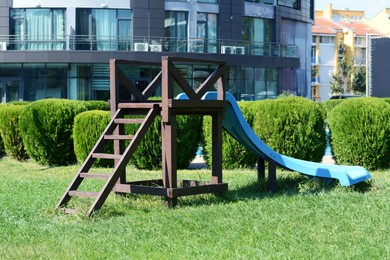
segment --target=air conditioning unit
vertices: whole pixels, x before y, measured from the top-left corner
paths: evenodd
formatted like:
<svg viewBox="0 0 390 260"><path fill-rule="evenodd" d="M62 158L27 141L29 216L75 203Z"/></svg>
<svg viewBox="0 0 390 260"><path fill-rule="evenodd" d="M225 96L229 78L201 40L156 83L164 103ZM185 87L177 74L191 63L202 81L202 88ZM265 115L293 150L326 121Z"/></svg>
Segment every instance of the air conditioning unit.
<svg viewBox="0 0 390 260"><path fill-rule="evenodd" d="M221 46L221 53L224 54L235 54L235 48L237 47L233 46Z"/></svg>
<svg viewBox="0 0 390 260"><path fill-rule="evenodd" d="M5 42L0 42L0 51L3 51L7 50L7 43Z"/></svg>
<svg viewBox="0 0 390 260"><path fill-rule="evenodd" d="M147 52L148 50L148 43L134 43L134 51L140 51Z"/></svg>
<svg viewBox="0 0 390 260"><path fill-rule="evenodd" d="M245 55L245 47L244 47L239 46L235 47L235 54L241 55Z"/></svg>
<svg viewBox="0 0 390 260"><path fill-rule="evenodd" d="M150 45L149 45L151 53L152 52L161 52L162 50L162 45L158 44L152 44Z"/></svg>

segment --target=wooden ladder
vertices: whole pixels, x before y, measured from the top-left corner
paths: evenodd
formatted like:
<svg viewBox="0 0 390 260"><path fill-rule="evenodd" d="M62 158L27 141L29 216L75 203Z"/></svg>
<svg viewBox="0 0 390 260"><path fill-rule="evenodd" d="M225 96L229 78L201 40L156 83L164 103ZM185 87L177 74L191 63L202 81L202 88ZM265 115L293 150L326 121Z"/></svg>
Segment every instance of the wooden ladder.
<svg viewBox="0 0 390 260"><path fill-rule="evenodd" d="M73 214L79 211L75 209L67 208L66 206L72 197L81 197L95 199L86 213L88 217L95 211L101 208L110 193L118 180L125 172L125 168L148 129L157 115L160 115L161 111L160 105L155 103L138 104L136 107L130 105L127 108L125 103L118 109L106 128L91 151L55 208L63 210L66 214ZM115 165L113 171L109 174L89 173L94 161L99 158L115 160ZM104 144L110 140L123 143L130 140L122 155L117 152L113 154L102 153ZM106 181L99 192L89 191L80 191L78 189L82 182L88 179L101 179ZM125 124L139 124L139 128L134 135L128 135L118 134L117 129ZM125 118L124 116L130 108L132 116L138 113L133 111L147 111L145 118Z"/></svg>

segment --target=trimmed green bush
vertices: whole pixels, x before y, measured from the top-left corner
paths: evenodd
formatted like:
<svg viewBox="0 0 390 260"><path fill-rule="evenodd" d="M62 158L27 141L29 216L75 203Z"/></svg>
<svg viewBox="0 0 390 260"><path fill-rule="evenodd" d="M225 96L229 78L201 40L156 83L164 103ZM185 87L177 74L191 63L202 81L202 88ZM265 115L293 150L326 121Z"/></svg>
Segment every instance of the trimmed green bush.
<svg viewBox="0 0 390 260"><path fill-rule="evenodd" d="M3 148L6 154L12 158L19 160L26 160L28 157L23 144L21 134L19 128L19 116L24 106L18 105L2 105L0 108L0 134L3 144Z"/></svg>
<svg viewBox="0 0 390 260"><path fill-rule="evenodd" d="M75 117L74 122L73 130L74 148L75 154L78 162L83 163L108 124L110 120L110 112L106 111L96 110L88 111L79 114ZM96 166L105 167L114 165L112 160L97 159L94 164ZM106 144L106 146L103 151L103 153L113 154L113 147L112 142Z"/></svg>
<svg viewBox="0 0 390 260"><path fill-rule="evenodd" d="M86 110L98 110L109 111L110 109L108 102L106 101L92 100L94 101L79 101L81 102L86 106Z"/></svg>
<svg viewBox="0 0 390 260"><path fill-rule="evenodd" d="M31 103L24 108L20 116L20 128L24 144L29 157L41 164L50 166L65 165L71 164L77 161L74 151L72 133L74 117L78 114L89 109L93 109L93 102L75 101L63 99L45 99Z"/></svg>
<svg viewBox="0 0 390 260"><path fill-rule="evenodd" d="M256 162L257 157L253 153L247 149L232 137L225 131L223 131L222 140L223 140L222 161L222 167L225 169L250 168L254 167ZM204 138L204 158L209 166L212 164L212 148L211 123L212 121L210 115L204 118L203 126ZM252 126L253 120L253 112L252 110L254 102L237 102L244 116L250 125Z"/></svg>
<svg viewBox="0 0 390 260"><path fill-rule="evenodd" d="M5 154L4 146L3 141L1 137L1 134L0 136L0 158L4 156Z"/></svg>
<svg viewBox="0 0 390 260"><path fill-rule="evenodd" d="M110 113L105 111L89 111L76 115L74 129L75 151L78 161L83 162L87 156L110 120ZM201 142L201 117L195 116L177 116L178 130L177 151L177 167L180 169L188 168L189 164L194 157L199 143ZM162 156L161 139L161 120L158 116L146 133L144 138L139 145L134 155L129 162L134 165L139 169L161 169ZM134 134L140 125L125 125L125 130L126 134ZM100 166L109 166L113 163L108 160L98 160L94 163ZM108 141L104 152L108 153L112 153L113 149L112 141Z"/></svg>
<svg viewBox="0 0 390 260"><path fill-rule="evenodd" d="M390 98L383 98L383 100L389 104L390 104Z"/></svg>
<svg viewBox="0 0 390 260"><path fill-rule="evenodd" d="M177 169L186 169L195 156L198 146L202 139L201 127L202 123L202 117L198 116L177 116ZM157 117L145 135L144 139L142 140L130 162L130 163L134 165L139 169L146 169L150 170L155 169L161 169L162 165L161 128L161 118ZM137 128L130 124L126 129L126 132L133 134Z"/></svg>
<svg viewBox="0 0 390 260"><path fill-rule="evenodd" d="M254 103L253 110L255 114L254 118L253 127L256 134L269 146L276 151L284 155L304 160L318 162L322 160L326 146L324 115L323 109L316 103L308 99L301 97L288 97L284 98L279 98L275 100L267 100Z"/></svg>
<svg viewBox="0 0 390 260"><path fill-rule="evenodd" d="M390 105L383 100L378 98L360 98L358 99L350 99L345 101L334 109L330 114L329 120L329 124L331 132L331 143L333 155L338 164L359 165L371 170L382 168L388 168L390 165Z"/></svg>
<svg viewBox="0 0 390 260"><path fill-rule="evenodd" d="M320 104L320 105L324 110L326 114L326 118L328 118L329 113L338 105L342 103L345 99L334 99L332 100L328 100L318 104Z"/></svg>

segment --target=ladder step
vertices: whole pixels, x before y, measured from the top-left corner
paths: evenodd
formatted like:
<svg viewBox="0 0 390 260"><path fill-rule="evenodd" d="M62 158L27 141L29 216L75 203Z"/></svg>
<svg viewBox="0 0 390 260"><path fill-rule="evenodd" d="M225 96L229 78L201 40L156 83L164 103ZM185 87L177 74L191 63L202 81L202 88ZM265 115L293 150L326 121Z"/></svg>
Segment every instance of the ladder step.
<svg viewBox="0 0 390 260"><path fill-rule="evenodd" d="M104 139L109 140L132 140L134 136L132 135L106 135L105 134Z"/></svg>
<svg viewBox="0 0 390 260"><path fill-rule="evenodd" d="M119 124L141 124L143 123L145 119L143 118L118 118L114 120L114 123Z"/></svg>
<svg viewBox="0 0 390 260"><path fill-rule="evenodd" d="M82 191L75 190L71 190L68 192L69 196L83 197L92 198L96 198L99 194L99 192Z"/></svg>
<svg viewBox="0 0 390 260"><path fill-rule="evenodd" d="M93 153L92 156L93 158L108 159L121 159L122 157L122 155L109 154L101 153Z"/></svg>
<svg viewBox="0 0 390 260"><path fill-rule="evenodd" d="M108 174L104 174L88 173L80 173L80 177L82 178L86 178L101 179L107 179L111 176Z"/></svg>

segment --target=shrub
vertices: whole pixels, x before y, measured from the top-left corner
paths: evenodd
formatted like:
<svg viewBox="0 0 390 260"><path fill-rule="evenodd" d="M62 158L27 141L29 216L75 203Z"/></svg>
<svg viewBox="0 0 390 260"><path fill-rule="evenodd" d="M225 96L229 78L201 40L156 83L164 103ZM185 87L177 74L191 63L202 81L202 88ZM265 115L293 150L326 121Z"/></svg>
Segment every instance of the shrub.
<svg viewBox="0 0 390 260"><path fill-rule="evenodd" d="M346 100L332 111L329 118L329 124L331 132L331 144L334 158L338 164L359 165L371 170L382 168L388 168L390 165L390 105L378 98L360 98L354 99Z"/></svg>
<svg viewBox="0 0 390 260"><path fill-rule="evenodd" d="M390 98L383 98L383 100L389 104L390 104Z"/></svg>
<svg viewBox="0 0 390 260"><path fill-rule="evenodd" d="M334 108L345 100L346 99L334 99L332 100L328 100L321 103L320 102L320 106L324 109L326 117L326 119L328 118L329 114Z"/></svg>
<svg viewBox="0 0 390 260"><path fill-rule="evenodd" d="M247 149L232 137L225 131L223 131L222 138L223 142L222 157L222 167L226 169L246 168L250 168L254 166L256 162L257 157L253 153ZM211 123L212 121L210 115L204 118L203 128L204 136L204 157L208 165L212 165L212 153L211 155L212 148ZM238 102L241 110L244 116L251 126L253 121L253 116L252 109L254 102Z"/></svg>
<svg viewBox="0 0 390 260"><path fill-rule="evenodd" d="M109 111L110 109L110 107L107 101L104 101L94 100L92 101L79 101L81 102L86 106L86 110L98 110Z"/></svg>
<svg viewBox="0 0 390 260"><path fill-rule="evenodd" d="M84 161L101 134L108 123L110 118L109 112L101 111L88 111L76 116L74 130L75 152L79 161ZM178 134L177 143L177 168L188 168L190 161L194 158L198 145L201 141L201 117L195 116L177 116L177 130ZM131 160L130 163L134 165L139 169L161 169L162 164L161 129L161 120L158 116L149 128ZM126 134L134 134L140 125L125 125L125 130ZM112 161L104 160L96 160L98 166L107 166L111 165ZM109 153L113 152L113 147L112 142L108 142L104 152Z"/></svg>
<svg viewBox="0 0 390 260"><path fill-rule="evenodd" d="M202 139L201 129L202 119L200 116L177 116L177 169L187 169L191 161L195 156L198 146ZM138 147L131 161L138 169L161 169L162 165L161 128L161 118L157 117L145 135L145 136ZM133 125L129 125L126 131L132 134L137 130Z"/></svg>
<svg viewBox="0 0 390 260"><path fill-rule="evenodd" d="M28 157L23 144L21 134L19 128L19 116L24 106L18 105L3 105L0 109L0 133L3 144L3 148L6 154L12 158L19 160L24 160L28 158Z"/></svg>
<svg viewBox="0 0 390 260"><path fill-rule="evenodd" d="M71 164L76 162L76 158L73 145L72 133L74 117L78 114L92 107L91 102L88 106L84 101L75 101L63 99L45 99L31 103L24 108L20 116L20 128L24 144L29 157L41 164L50 166L65 165Z"/></svg>
<svg viewBox="0 0 390 260"><path fill-rule="evenodd" d="M325 150L326 144L324 120L324 112L317 103L302 97L287 97L274 100L267 100L260 102L256 102L253 108L255 112L253 127L257 135L269 146L276 151L284 155L304 160L317 162L321 161Z"/></svg>
<svg viewBox="0 0 390 260"><path fill-rule="evenodd" d="M5 154L4 146L3 141L1 137L1 134L0 136L0 158L4 156Z"/></svg>
<svg viewBox="0 0 390 260"><path fill-rule="evenodd" d="M106 111L96 110L88 111L79 114L75 117L73 129L74 149L75 154L77 159L80 163L84 162L87 157L91 151L97 141L110 121L110 112ZM94 165L103 167L112 166L114 161L112 160L97 159ZM113 153L113 147L112 142L108 142L106 146L103 151L103 153Z"/></svg>

